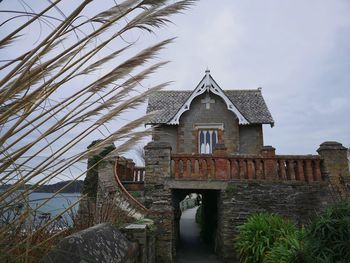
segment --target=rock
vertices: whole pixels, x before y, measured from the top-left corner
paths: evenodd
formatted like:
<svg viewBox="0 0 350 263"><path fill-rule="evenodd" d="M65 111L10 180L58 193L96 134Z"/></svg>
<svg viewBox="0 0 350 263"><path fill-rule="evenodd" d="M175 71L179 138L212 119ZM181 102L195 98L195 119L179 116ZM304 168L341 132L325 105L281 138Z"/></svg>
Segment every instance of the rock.
<svg viewBox="0 0 350 263"><path fill-rule="evenodd" d="M105 263L120 263L118 262L129 263L136 262L138 255L138 245L127 240L125 236L115 227L111 224L107 223L102 223L69 236L61 240L55 248L46 256L41 261L42 263L46 262L61 263L89 262L90 263L94 262Z"/></svg>

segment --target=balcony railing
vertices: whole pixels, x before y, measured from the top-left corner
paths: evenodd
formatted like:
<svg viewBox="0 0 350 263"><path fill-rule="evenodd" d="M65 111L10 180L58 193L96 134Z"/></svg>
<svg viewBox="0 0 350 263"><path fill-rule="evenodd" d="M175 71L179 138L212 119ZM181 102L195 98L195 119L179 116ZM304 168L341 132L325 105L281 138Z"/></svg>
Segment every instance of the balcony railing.
<svg viewBox="0 0 350 263"><path fill-rule="evenodd" d="M277 180L310 182L323 180L320 164L321 160L319 156L315 155L294 156L290 155L277 155L273 157L236 155L232 156L193 155L187 154L173 154L171 157L171 173L173 178L177 180L220 180L243 179Z"/></svg>
<svg viewBox="0 0 350 263"><path fill-rule="evenodd" d="M134 166L134 163L128 161L122 160L117 162L117 172L119 176L119 179L123 182L144 182L145 172L145 167L142 167Z"/></svg>

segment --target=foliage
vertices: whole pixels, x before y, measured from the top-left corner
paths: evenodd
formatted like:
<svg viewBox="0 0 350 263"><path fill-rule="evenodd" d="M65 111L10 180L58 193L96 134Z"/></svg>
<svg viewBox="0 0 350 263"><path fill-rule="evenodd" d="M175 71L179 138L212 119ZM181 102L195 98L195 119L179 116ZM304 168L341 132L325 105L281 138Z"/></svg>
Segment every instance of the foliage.
<svg viewBox="0 0 350 263"><path fill-rule="evenodd" d="M237 244L240 250L242 262L285 263L343 263L350 262L350 199L348 201L334 205L326 210L309 225L305 229L297 230L293 224L276 215L266 213L258 214L251 216L245 224L239 227L240 231Z"/></svg>
<svg viewBox="0 0 350 263"><path fill-rule="evenodd" d="M328 209L323 213L307 228L305 240L305 252L311 256L314 262L326 263L331 262L343 263L350 262L350 199L345 202L339 203Z"/></svg>
<svg viewBox="0 0 350 263"><path fill-rule="evenodd" d="M203 218L202 205L198 206L198 207L196 211L195 217L195 221L201 228L203 224Z"/></svg>
<svg viewBox="0 0 350 263"><path fill-rule="evenodd" d="M280 237L278 240L276 240L270 251L266 253L263 262L266 263L293 263L291 262L298 263L307 262L306 257L303 250L305 248L303 247L304 229L289 233L288 235Z"/></svg>
<svg viewBox="0 0 350 263"><path fill-rule="evenodd" d="M92 198L96 198L97 193L98 175L98 163L106 156L116 148L113 143L103 149L102 150L101 152L89 157L88 162L88 168L84 182L83 193L84 194L88 196L86 197ZM101 142L101 140L96 140L91 143L88 147L88 149L92 147Z"/></svg>
<svg viewBox="0 0 350 263"><path fill-rule="evenodd" d="M95 1L88 0L72 1L63 0L47 1L35 1L20 0L16 3L5 1L0 2L1 13L0 22L2 37L0 47L2 54L0 65L0 183L12 185L0 194L0 214L3 214L20 204L24 204L20 214L13 218L5 225L0 225L0 261L12 259L17 262L37 262L40 256L36 251L45 251L56 242L51 242L63 232L49 232L49 228L65 211L50 219L38 228L33 228L29 221L50 199L33 209L27 203L30 194L51 181L59 181L66 177L74 178L71 183L85 175L87 171L81 167L81 162L117 141L117 146L110 154L117 155L129 149L145 136L149 135L150 131L139 130L152 114L130 121L123 126L119 124L107 127L110 122L145 102L149 94L168 85L168 83L152 84L146 89L143 82L168 62L151 62L172 39L163 40L148 47L139 45L146 32L152 32L169 22L172 14L180 13L194 3L192 0L177 1L155 0ZM88 138L94 138L96 134L103 135L102 140L87 149L78 145ZM54 194L53 198L70 185L65 185ZM18 190L29 184L22 192ZM94 196L90 188L87 193ZM67 210L76 205L74 202ZM130 38L138 34L134 40Z"/></svg>
<svg viewBox="0 0 350 263"><path fill-rule="evenodd" d="M239 227L239 234L237 238L237 245L240 252L241 261L245 263L260 262L264 262L266 256L280 240L285 240L283 246L291 246L294 242L289 238L295 236L296 236L297 228L290 222L277 215L269 213L258 213L249 217L246 223ZM275 255L276 254L272 254L271 257Z"/></svg>

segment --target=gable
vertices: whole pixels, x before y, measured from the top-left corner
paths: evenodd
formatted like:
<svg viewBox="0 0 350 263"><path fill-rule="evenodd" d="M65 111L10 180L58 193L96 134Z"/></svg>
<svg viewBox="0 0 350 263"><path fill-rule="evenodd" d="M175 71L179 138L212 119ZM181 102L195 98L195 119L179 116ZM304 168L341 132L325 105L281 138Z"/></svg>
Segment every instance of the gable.
<svg viewBox="0 0 350 263"><path fill-rule="evenodd" d="M206 92L209 91L221 97L226 104L228 110L232 111L237 117L239 121L239 124L275 124L262 96L260 89L252 90L222 90L207 71L206 75L197 86L194 91L187 90L177 91L172 90L166 91L158 91L151 95L148 102L147 112L157 111L157 113L147 124L168 124L172 125L177 124L182 114L190 109L191 103L193 99Z"/></svg>

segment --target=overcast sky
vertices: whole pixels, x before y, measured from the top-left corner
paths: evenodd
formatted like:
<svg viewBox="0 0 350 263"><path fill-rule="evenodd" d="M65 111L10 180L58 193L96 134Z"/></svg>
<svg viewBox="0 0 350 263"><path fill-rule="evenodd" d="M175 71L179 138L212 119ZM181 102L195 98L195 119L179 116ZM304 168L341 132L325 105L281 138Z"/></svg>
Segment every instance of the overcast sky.
<svg viewBox="0 0 350 263"><path fill-rule="evenodd" d="M346 147L350 146L350 0L221 0L202 0L184 14L173 17L174 24L160 30L154 35L143 33L137 33L126 36L126 40L139 39L139 44L143 46L150 45L165 38L177 36L176 41L165 49L159 56L160 60L172 61L146 82L144 86L151 86L164 81L175 81L168 89L194 89L203 76L205 69L209 68L213 77L222 89L254 89L261 87L266 102L275 121L275 126L264 125L264 143L275 147L278 154L314 154L320 143L329 140L339 141ZM1 9L11 9L20 2L6 0L1 3ZM113 0L98 0L98 7L102 10L104 6L114 4ZM129 120L145 113L145 105L138 112L127 116ZM69 13L71 4L76 2L64 1L63 10ZM112 126L112 130L122 123L119 118ZM94 138L88 138L89 141L82 142L82 147L86 147ZM36 1L30 3L34 7L44 2ZM15 54L19 53L20 46L16 46ZM29 45L23 42L22 48ZM10 52L0 56L12 55ZM31 38L30 43L36 42Z"/></svg>
<svg viewBox="0 0 350 263"><path fill-rule="evenodd" d="M167 27L168 35L177 35L178 39L162 55L173 62L156 77L165 80L169 78L176 80L171 89L194 89L204 74L205 68L209 67L212 75L222 89L254 89L261 87L265 99L275 121L275 127L264 126L265 145L273 145L279 154L301 154L314 153L319 144L327 140L336 140L349 148L350 144L350 0L288 0L210 1L198 1L196 6L185 15L174 18L174 26ZM163 33L157 35L163 38Z"/></svg>

